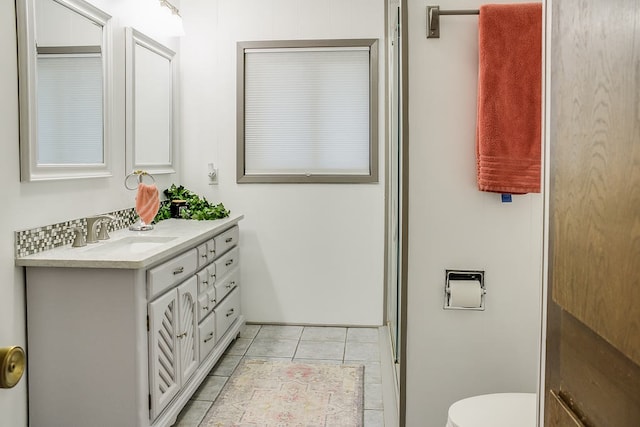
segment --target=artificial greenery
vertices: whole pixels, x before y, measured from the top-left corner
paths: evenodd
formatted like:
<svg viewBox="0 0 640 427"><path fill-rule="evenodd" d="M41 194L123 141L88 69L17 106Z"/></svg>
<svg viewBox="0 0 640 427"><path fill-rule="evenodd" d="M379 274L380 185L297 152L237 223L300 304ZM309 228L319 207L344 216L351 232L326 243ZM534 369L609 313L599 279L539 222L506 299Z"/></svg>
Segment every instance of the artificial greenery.
<svg viewBox="0 0 640 427"><path fill-rule="evenodd" d="M165 219L171 218L170 204L172 200L184 200L186 203L186 208L181 210L181 217L185 219L204 220L213 220L228 217L230 213L221 202L215 205L209 202L203 197L201 197L182 186L177 186L173 184L168 189L163 190L168 202L162 203L157 214L154 219L156 223Z"/></svg>

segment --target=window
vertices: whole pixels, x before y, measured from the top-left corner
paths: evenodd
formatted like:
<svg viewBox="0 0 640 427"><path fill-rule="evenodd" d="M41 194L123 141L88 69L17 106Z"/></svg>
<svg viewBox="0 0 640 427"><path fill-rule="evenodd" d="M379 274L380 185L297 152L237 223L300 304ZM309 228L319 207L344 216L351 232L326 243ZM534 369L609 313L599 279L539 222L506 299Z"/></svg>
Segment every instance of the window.
<svg viewBox="0 0 640 427"><path fill-rule="evenodd" d="M238 44L238 183L258 182L265 183L285 182L292 183L321 182L344 183L377 182L377 39L341 40L242 42Z"/></svg>

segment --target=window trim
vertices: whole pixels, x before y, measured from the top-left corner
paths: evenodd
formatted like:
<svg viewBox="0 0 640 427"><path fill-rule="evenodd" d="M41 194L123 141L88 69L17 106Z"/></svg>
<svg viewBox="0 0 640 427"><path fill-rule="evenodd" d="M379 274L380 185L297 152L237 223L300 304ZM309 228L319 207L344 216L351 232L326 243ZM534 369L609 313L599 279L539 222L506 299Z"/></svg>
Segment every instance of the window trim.
<svg viewBox="0 0 640 427"><path fill-rule="evenodd" d="M236 159L237 183L378 183L378 39L327 39L325 40L288 40L266 41L246 41L237 43L237 126ZM245 50L284 48L321 48L324 47L369 47L369 175L341 174L312 174L308 175L296 174L257 174L245 175L245 106L244 101L245 79Z"/></svg>

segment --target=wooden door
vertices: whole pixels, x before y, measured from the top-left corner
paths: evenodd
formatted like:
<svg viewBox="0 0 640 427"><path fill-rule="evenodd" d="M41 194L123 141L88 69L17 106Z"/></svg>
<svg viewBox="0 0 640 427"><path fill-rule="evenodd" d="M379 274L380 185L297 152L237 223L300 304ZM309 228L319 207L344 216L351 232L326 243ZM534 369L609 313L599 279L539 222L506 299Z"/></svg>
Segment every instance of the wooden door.
<svg viewBox="0 0 640 427"><path fill-rule="evenodd" d="M640 0L552 0L551 43L550 145L550 200L549 291L547 331L545 426L585 425L589 426L640 427Z"/></svg>

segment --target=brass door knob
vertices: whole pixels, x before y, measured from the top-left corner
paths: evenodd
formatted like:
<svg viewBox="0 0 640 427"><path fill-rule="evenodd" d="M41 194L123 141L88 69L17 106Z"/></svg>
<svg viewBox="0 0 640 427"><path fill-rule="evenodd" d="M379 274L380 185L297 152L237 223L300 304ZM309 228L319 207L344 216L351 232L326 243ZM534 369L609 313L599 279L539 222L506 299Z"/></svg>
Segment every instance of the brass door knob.
<svg viewBox="0 0 640 427"><path fill-rule="evenodd" d="M0 388L12 388L20 381L25 369L25 354L23 349L17 345L12 347L4 347L0 348Z"/></svg>

